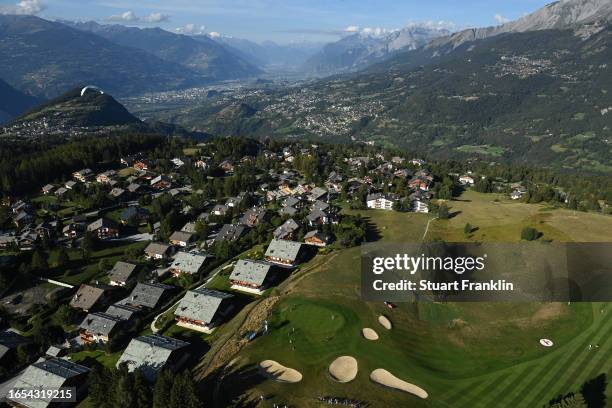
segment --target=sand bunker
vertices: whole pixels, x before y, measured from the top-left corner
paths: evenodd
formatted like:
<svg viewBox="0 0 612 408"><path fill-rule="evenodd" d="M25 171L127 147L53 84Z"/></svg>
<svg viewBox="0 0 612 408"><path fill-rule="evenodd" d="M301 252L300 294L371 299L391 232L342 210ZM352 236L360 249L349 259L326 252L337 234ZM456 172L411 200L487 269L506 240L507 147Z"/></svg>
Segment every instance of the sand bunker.
<svg viewBox="0 0 612 408"><path fill-rule="evenodd" d="M354 357L348 356L341 356L336 359L330 364L329 368L329 372L333 379L337 381L342 383L346 383L352 381L356 377L358 370L358 365L357 361Z"/></svg>
<svg viewBox="0 0 612 408"><path fill-rule="evenodd" d="M302 381L302 374L298 371L292 368L286 367L275 361L271 360L265 360L260 363L260 367L268 376L277 381L281 382L292 383L296 383Z"/></svg>
<svg viewBox="0 0 612 408"><path fill-rule="evenodd" d="M365 339L370 340L377 340L380 338L379 337L375 330L374 330L370 328L363 328L362 330L362 334Z"/></svg>
<svg viewBox="0 0 612 408"><path fill-rule="evenodd" d="M384 315L380 315L378 319L379 323L386 329L389 330L392 328L392 324L390 320L385 316Z"/></svg>
<svg viewBox="0 0 612 408"><path fill-rule="evenodd" d="M374 382L382 385L388 387L413 394L425 400L428 396L427 392L421 388L413 384L404 381L396 377L389 372L380 368L373 371L370 375L370 379Z"/></svg>

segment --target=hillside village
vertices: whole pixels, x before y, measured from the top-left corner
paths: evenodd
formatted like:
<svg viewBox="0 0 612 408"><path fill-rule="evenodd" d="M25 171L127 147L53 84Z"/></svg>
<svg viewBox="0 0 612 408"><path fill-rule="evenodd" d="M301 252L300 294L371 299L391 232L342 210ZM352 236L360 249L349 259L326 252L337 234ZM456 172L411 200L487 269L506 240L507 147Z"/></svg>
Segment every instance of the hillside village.
<svg viewBox="0 0 612 408"><path fill-rule="evenodd" d="M41 185L36 195L3 198L2 208L6 216L0 240L0 249L12 272L1 275L2 324L9 327L0 332L2 378L23 385L47 386L86 383L93 361L103 362L107 355L118 356L117 367L125 362L129 371L140 368L147 380L153 383L164 367L178 372L206 350L201 345L158 333L179 330L193 331L204 340L256 297L266 296L316 254L358 245L366 239L367 221L354 211L399 211L427 213L440 217L448 216L444 201L466 188L506 192L514 200L535 193L527 188L528 183L494 182L483 173L470 170L470 162L446 167L417 158L373 148L357 149L323 145L269 142L264 144L244 139L223 139L203 143L183 142L119 157L111 157L94 169L84 167L54 182ZM250 340L261 334L262 328L245 334ZM560 191L552 193L562 202L565 198ZM472 163L474 168L487 170L487 166Z"/></svg>

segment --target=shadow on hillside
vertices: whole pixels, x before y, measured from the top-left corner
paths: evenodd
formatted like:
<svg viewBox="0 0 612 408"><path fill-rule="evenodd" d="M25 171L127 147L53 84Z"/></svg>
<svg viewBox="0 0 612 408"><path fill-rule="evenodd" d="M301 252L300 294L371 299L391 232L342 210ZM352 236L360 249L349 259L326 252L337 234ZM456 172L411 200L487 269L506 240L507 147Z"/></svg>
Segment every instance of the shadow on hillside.
<svg viewBox="0 0 612 408"><path fill-rule="evenodd" d="M366 238L367 242L374 242L380 240L382 236L378 227L375 223L372 222L370 217L364 216L363 219L367 224L366 229Z"/></svg>
<svg viewBox="0 0 612 408"><path fill-rule="evenodd" d="M255 387L264 382L267 378L262 373L257 365L254 364L243 367L224 376L217 390L217 406L231 406L245 408L256 407L260 402L261 395L252 396L250 391ZM263 396L263 399L267 399L272 396Z"/></svg>

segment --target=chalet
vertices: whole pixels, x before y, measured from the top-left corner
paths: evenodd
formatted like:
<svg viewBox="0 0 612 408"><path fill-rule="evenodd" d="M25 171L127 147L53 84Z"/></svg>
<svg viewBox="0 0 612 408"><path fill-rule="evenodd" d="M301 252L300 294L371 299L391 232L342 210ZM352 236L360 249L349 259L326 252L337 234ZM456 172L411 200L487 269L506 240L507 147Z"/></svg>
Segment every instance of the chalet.
<svg viewBox="0 0 612 408"><path fill-rule="evenodd" d="M118 187L115 187L110 191L109 196L113 199L117 200L121 200L128 197L127 196L126 190L123 189Z"/></svg>
<svg viewBox="0 0 612 408"><path fill-rule="evenodd" d="M197 223L195 222L187 222L181 229L181 231L194 234L196 233L196 229Z"/></svg>
<svg viewBox="0 0 612 408"><path fill-rule="evenodd" d="M202 270L208 258L206 255L197 254L185 252L178 252L175 257L169 269L170 273L175 277L177 277L183 274L195 275L199 274Z"/></svg>
<svg viewBox="0 0 612 408"><path fill-rule="evenodd" d="M223 170L224 172L229 173L233 173L234 171L234 164L229 160L224 160L219 164L219 168Z"/></svg>
<svg viewBox="0 0 612 408"><path fill-rule="evenodd" d="M225 204L227 207L234 208L238 208L244 197L239 195L240 196L233 197L229 197L226 202Z"/></svg>
<svg viewBox="0 0 612 408"><path fill-rule="evenodd" d="M254 227L258 225L266 219L267 213L266 208L262 207L256 207L248 210L246 212L240 219L240 223L249 227Z"/></svg>
<svg viewBox="0 0 612 408"><path fill-rule="evenodd" d="M132 167L134 163L135 160L133 156L125 156L120 158L120 163L125 166L128 167Z"/></svg>
<svg viewBox="0 0 612 408"><path fill-rule="evenodd" d="M139 315L142 311L140 308L126 304L116 303L110 306L109 306L105 313L112 316L116 317L122 320L129 321L133 319Z"/></svg>
<svg viewBox="0 0 612 408"><path fill-rule="evenodd" d="M63 236L72 239L79 237L83 234L85 228L82 224L73 222L70 223L63 227L62 232Z"/></svg>
<svg viewBox="0 0 612 408"><path fill-rule="evenodd" d="M104 172L97 175L95 180L99 183L104 184L108 184L113 180L117 173L113 170L109 170Z"/></svg>
<svg viewBox="0 0 612 408"><path fill-rule="evenodd" d="M139 282L133 290L128 298L124 299L119 303L141 308L155 309L168 294L172 292L175 288L174 286L157 283L149 283Z"/></svg>
<svg viewBox="0 0 612 408"><path fill-rule="evenodd" d="M131 182L126 188L126 189L129 193L134 194L138 192L142 189L142 185L137 183Z"/></svg>
<svg viewBox="0 0 612 408"><path fill-rule="evenodd" d="M224 241L236 241L242 236L245 231L245 227L241 225L235 224L224 224L220 230L217 234L214 239L215 242Z"/></svg>
<svg viewBox="0 0 612 408"><path fill-rule="evenodd" d="M299 211L295 208L291 206L284 206L286 207L282 207L279 211L279 213L281 216L286 215L290 217L291 217L295 216L298 212Z"/></svg>
<svg viewBox="0 0 612 408"><path fill-rule="evenodd" d="M405 160L404 158L397 156L395 156L391 158L391 162L394 164L401 165Z"/></svg>
<svg viewBox="0 0 612 408"><path fill-rule="evenodd" d="M17 239L15 236L11 235L0 235L0 249L6 249L11 247L15 247L19 244L17 244Z"/></svg>
<svg viewBox="0 0 612 408"><path fill-rule="evenodd" d="M173 254L173 247L169 245L161 243L156 242L152 242L145 248L144 252L147 259L153 259L157 260L166 259Z"/></svg>
<svg viewBox="0 0 612 408"><path fill-rule="evenodd" d="M301 254L302 244L298 242L285 240L273 239L267 249L265 255L265 259L270 262L286 266L295 266L297 263Z"/></svg>
<svg viewBox="0 0 612 408"><path fill-rule="evenodd" d="M394 176L400 178L404 179L408 179L412 177L412 173L407 169L399 169L394 172Z"/></svg>
<svg viewBox="0 0 612 408"><path fill-rule="evenodd" d="M299 225L293 219L289 219L284 223L280 226L275 229L273 233L273 237L277 239L289 240L295 238L295 234L299 229Z"/></svg>
<svg viewBox="0 0 612 408"><path fill-rule="evenodd" d="M38 246L40 239L39 235L34 231L29 229L25 229L17 238L17 242L20 250L31 250Z"/></svg>
<svg viewBox="0 0 612 408"><path fill-rule="evenodd" d="M46 184L48 185L43 186L41 190L44 195L48 195L52 193L55 188L56 187L51 184Z"/></svg>
<svg viewBox="0 0 612 408"><path fill-rule="evenodd" d="M214 206L211 212L213 214L217 216L224 216L228 213L229 209L228 205L218 204Z"/></svg>
<svg viewBox="0 0 612 408"><path fill-rule="evenodd" d="M144 159L139 159L141 160L135 160L133 163L132 167L137 170L141 171L145 171L148 170L149 166L149 161Z"/></svg>
<svg viewBox="0 0 612 408"><path fill-rule="evenodd" d="M150 183L151 187L158 190L161 190L170 188L172 184L171 181L169 177L165 175L159 175L151 180Z"/></svg>
<svg viewBox="0 0 612 408"><path fill-rule="evenodd" d="M513 200L517 200L522 199L522 197L526 194L528 190L524 187L520 186L516 188L511 192L510 197Z"/></svg>
<svg viewBox="0 0 612 408"><path fill-rule="evenodd" d="M185 161L182 159L177 157L170 160L176 168L180 168L184 166L185 165Z"/></svg>
<svg viewBox="0 0 612 408"><path fill-rule="evenodd" d="M59 198L63 198L68 192L69 191L68 189L64 187L61 187L57 189L54 194L55 194L55 196Z"/></svg>
<svg viewBox="0 0 612 408"><path fill-rule="evenodd" d="M184 248L189 246L193 242L195 235L187 232L179 231L174 231L169 238L170 244L177 247L182 247Z"/></svg>
<svg viewBox="0 0 612 408"><path fill-rule="evenodd" d="M320 187L316 187L312 189L308 195L308 200L313 202L319 200L323 201L326 200L328 193L326 189Z"/></svg>
<svg viewBox="0 0 612 408"><path fill-rule="evenodd" d="M99 239L115 238L119 236L119 226L113 221L106 218L100 218L87 226L87 231L96 234Z"/></svg>
<svg viewBox="0 0 612 408"><path fill-rule="evenodd" d="M52 390L56 390L65 387L73 387L76 391L75 400L77 401L85 396L86 388L86 379L89 372L89 368L62 358L52 357L43 359L27 367L23 373L18 378L12 386L12 389L35 390L35 389ZM14 406L33 408L44 408L55 405L48 400L34 399L26 400L22 398L16 399L10 403Z"/></svg>
<svg viewBox="0 0 612 408"><path fill-rule="evenodd" d="M95 343L108 343L117 333L125 322L123 319L100 312L88 314L80 325L79 327L80 337L81 341L86 344Z"/></svg>
<svg viewBox="0 0 612 408"><path fill-rule="evenodd" d="M416 158L414 158L410 160L410 164L420 167L426 164L426 163L424 160Z"/></svg>
<svg viewBox="0 0 612 408"><path fill-rule="evenodd" d="M42 239L51 239L56 236L57 226L57 221L47 222L48 221L43 221L34 228L34 230L38 236Z"/></svg>
<svg viewBox="0 0 612 408"><path fill-rule="evenodd" d="M14 224L18 228L23 228L26 226L30 225L34 220L34 216L32 215L27 211L21 211L17 213L13 219Z"/></svg>
<svg viewBox="0 0 612 408"><path fill-rule="evenodd" d="M110 285L115 286L125 286L132 282L136 277L138 270L138 265L122 261L118 261L111 270L108 274L109 275Z"/></svg>
<svg viewBox="0 0 612 408"><path fill-rule="evenodd" d="M473 177L469 175L463 175L459 177L459 183L463 185L474 185L475 181Z"/></svg>
<svg viewBox="0 0 612 408"><path fill-rule="evenodd" d="M302 200L298 197L294 196L290 196L285 199L282 204L285 207L293 207L297 209L302 208L304 204Z"/></svg>
<svg viewBox="0 0 612 408"><path fill-rule="evenodd" d="M87 168L81 170L74 173L73 174L73 178L77 180L78 181L85 183L90 178L94 175L91 169Z"/></svg>
<svg viewBox="0 0 612 408"><path fill-rule="evenodd" d="M118 368L122 364L126 364L129 372L132 372L137 369L141 371L145 378L150 382L154 382L161 370L166 369L177 371L186 361L188 357L187 350L190 345L188 342L173 338L156 334L149 334L132 339L116 364Z"/></svg>
<svg viewBox="0 0 612 408"><path fill-rule="evenodd" d="M70 180L65 183L64 186L66 189L70 190L74 189L77 184L77 182Z"/></svg>
<svg viewBox="0 0 612 408"><path fill-rule="evenodd" d="M273 266L266 262L250 260L238 260L229 278L232 284L231 289L244 291L250 293L261 294L269 285L271 267Z"/></svg>
<svg viewBox="0 0 612 408"><path fill-rule="evenodd" d="M399 197L395 194L387 194L378 193L374 194L369 194L366 198L366 202L367 208L373 209L392 210L394 203L399 202Z"/></svg>
<svg viewBox="0 0 612 408"><path fill-rule="evenodd" d="M107 287L97 285L81 284L79 288L72 298L69 304L71 307L83 310L83 311L88 312L93 309L102 305L105 301L107 297Z"/></svg>
<svg viewBox="0 0 612 408"><path fill-rule="evenodd" d="M316 230L307 232L304 238L304 242L307 244L316 246L323 247L327 246L331 241L330 237Z"/></svg>
<svg viewBox="0 0 612 408"><path fill-rule="evenodd" d="M210 166L209 160L204 160L206 159L202 158L198 160L194 163L195 167L203 170L207 170Z"/></svg>
<svg viewBox="0 0 612 408"><path fill-rule="evenodd" d="M416 176L409 180L408 184L409 188L413 189L418 190L428 191L431 183L428 179Z"/></svg>
<svg viewBox="0 0 612 408"><path fill-rule="evenodd" d="M315 209L306 217L310 226L312 227L314 226L328 224L330 220L328 214L324 211L317 209Z"/></svg>
<svg viewBox="0 0 612 408"><path fill-rule="evenodd" d="M232 310L232 305L227 303L233 296L231 294L203 288L196 289L187 291L175 311L175 317L177 325L206 333L210 333L223 319Z"/></svg>
<svg viewBox="0 0 612 408"><path fill-rule="evenodd" d="M121 223L125 225L133 222L139 224L143 223L148 219L149 215L149 211L144 208L136 206L129 206L124 210L120 213L119 218Z"/></svg>

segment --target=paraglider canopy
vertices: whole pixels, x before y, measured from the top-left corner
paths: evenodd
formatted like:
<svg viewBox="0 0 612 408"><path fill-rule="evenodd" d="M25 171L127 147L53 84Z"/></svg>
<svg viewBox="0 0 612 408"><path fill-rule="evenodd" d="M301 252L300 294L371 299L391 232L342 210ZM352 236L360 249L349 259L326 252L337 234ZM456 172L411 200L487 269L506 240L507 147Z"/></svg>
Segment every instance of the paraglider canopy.
<svg viewBox="0 0 612 408"><path fill-rule="evenodd" d="M81 93L80 95L82 96L89 90L93 90L99 92L100 94L104 94L104 92L98 87L93 85L89 85L82 88Z"/></svg>

